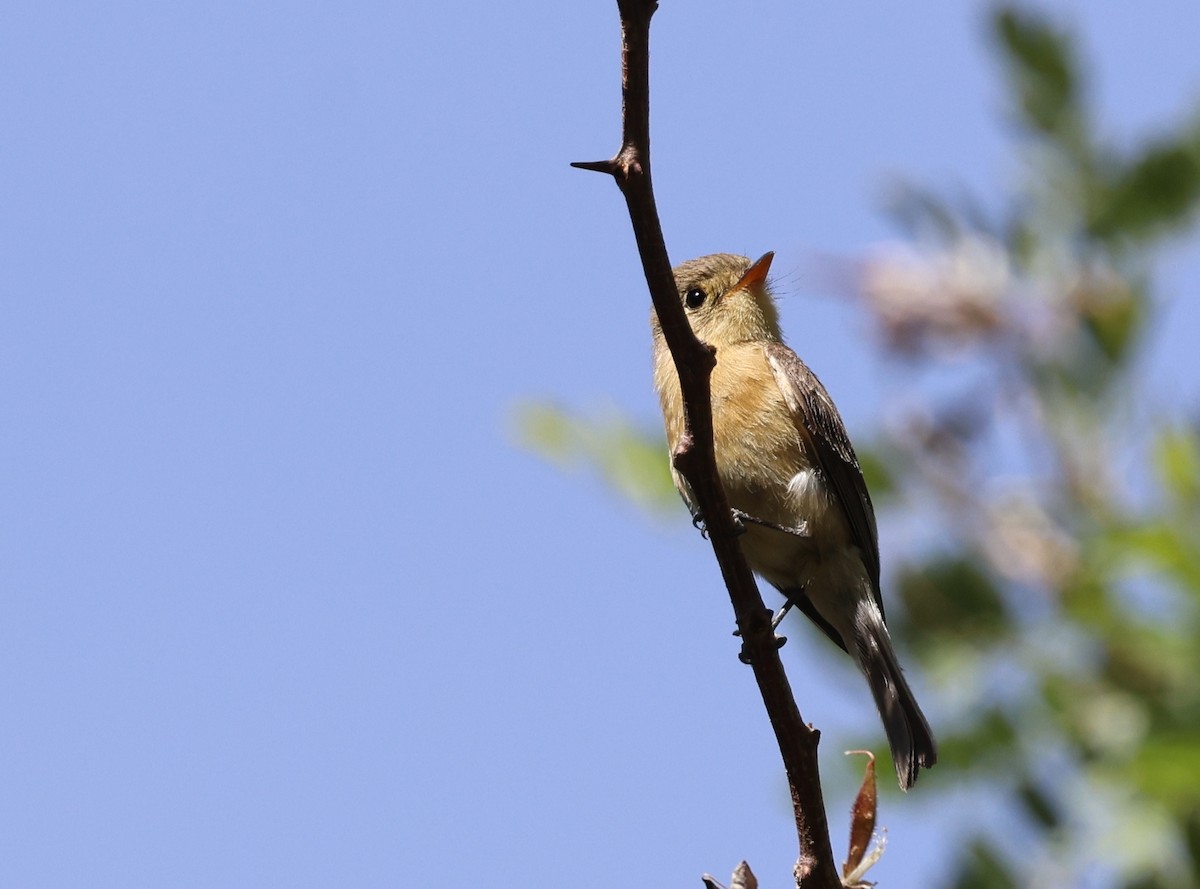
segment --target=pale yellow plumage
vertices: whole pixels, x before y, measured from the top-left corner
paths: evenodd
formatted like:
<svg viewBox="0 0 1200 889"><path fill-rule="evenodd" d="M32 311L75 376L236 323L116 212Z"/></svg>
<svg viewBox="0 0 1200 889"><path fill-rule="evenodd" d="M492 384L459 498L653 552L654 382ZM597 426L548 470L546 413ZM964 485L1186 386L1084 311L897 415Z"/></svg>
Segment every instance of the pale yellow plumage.
<svg viewBox="0 0 1200 889"><path fill-rule="evenodd" d="M751 567L791 599L838 644L850 652L866 676L887 729L902 788L915 782L919 767L936 762L936 744L901 672L886 631L879 585L879 555L873 509L852 448L833 403L818 379L782 341L776 308L765 280L771 254L752 264L746 257L715 253L675 268L676 283L691 325L700 339L717 348L711 382L715 456L719 475L731 506L756 519L808 531L804 537L748 521L740 543ZM660 397L670 450L674 452L683 434L682 399L673 360L653 316L655 385ZM694 514L698 511L686 481L672 469L677 487Z"/></svg>

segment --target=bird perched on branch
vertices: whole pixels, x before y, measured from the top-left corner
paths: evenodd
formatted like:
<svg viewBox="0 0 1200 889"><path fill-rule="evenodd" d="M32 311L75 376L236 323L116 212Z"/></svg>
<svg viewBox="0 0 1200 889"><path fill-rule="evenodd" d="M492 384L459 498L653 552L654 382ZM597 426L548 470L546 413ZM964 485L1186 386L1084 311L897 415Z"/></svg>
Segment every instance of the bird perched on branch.
<svg viewBox="0 0 1200 889"><path fill-rule="evenodd" d="M820 380L782 340L777 311L766 277L774 254L768 253L755 262L738 255L716 254L685 262L673 270L680 299L696 336L716 349L716 364L711 377L715 455L722 486L744 529L740 544L751 568L779 590L855 661L867 680L884 725L901 787L906 790L916 782L920 768L930 768L937 760L936 742L901 670L886 627L880 588L880 561L874 511L857 458L837 410ZM677 372L656 317L652 318L655 378L672 454L684 433L684 414ZM672 468L675 484L696 519L702 517L686 480Z"/></svg>

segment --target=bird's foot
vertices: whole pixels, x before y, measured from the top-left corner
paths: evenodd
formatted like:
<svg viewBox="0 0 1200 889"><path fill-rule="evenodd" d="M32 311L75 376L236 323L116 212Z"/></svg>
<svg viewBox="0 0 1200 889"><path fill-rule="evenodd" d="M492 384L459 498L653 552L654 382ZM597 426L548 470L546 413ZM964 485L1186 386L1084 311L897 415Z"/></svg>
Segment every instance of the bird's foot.
<svg viewBox="0 0 1200 889"><path fill-rule="evenodd" d="M757 521L740 510L732 507L731 512L735 536L740 536L745 533L746 529L745 525L742 520L744 516L752 521ZM698 512L692 514L692 525L699 530L704 539L709 539L709 530L702 514Z"/></svg>
<svg viewBox="0 0 1200 889"><path fill-rule="evenodd" d="M747 645L744 641L738 654L739 661L747 665L753 665L753 659L749 652ZM787 637L778 635L774 636L775 647L778 649L782 648L787 642ZM734 635L741 635L736 630Z"/></svg>
<svg viewBox="0 0 1200 889"><path fill-rule="evenodd" d="M745 641L743 638L743 643L739 652L738 657L741 662L748 665L752 665L753 661ZM787 637L779 635L774 635L774 644L777 649L782 648L787 641ZM779 621L772 615L771 629L773 633ZM743 633L740 627L733 632L734 637L742 637Z"/></svg>

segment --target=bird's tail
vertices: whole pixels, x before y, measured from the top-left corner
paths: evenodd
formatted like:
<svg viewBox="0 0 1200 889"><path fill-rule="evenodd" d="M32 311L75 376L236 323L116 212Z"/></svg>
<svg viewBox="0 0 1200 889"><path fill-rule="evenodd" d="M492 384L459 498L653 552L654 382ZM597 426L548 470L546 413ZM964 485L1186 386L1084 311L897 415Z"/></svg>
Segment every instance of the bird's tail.
<svg viewBox="0 0 1200 889"><path fill-rule="evenodd" d="M852 652L866 677L884 725L901 788L907 790L916 782L920 768L931 768L937 761L937 748L931 730L904 677L881 614L872 602L864 602L857 610L854 623L855 642Z"/></svg>

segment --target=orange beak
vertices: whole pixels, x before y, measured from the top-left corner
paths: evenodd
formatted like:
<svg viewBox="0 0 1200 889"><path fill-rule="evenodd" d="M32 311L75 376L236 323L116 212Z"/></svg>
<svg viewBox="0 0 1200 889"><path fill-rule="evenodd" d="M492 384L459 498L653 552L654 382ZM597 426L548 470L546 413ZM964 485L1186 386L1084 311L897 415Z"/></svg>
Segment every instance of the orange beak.
<svg viewBox="0 0 1200 889"><path fill-rule="evenodd" d="M730 291L760 287L766 278L774 256L774 252L767 252L750 266Z"/></svg>

